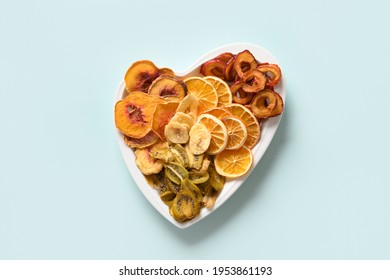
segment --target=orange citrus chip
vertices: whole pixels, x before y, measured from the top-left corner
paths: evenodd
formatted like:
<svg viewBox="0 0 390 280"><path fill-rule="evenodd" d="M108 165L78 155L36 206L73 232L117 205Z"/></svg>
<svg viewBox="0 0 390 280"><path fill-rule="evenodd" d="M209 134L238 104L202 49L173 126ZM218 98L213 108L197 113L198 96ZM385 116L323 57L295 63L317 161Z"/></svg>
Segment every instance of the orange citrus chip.
<svg viewBox="0 0 390 280"><path fill-rule="evenodd" d="M253 156L251 150L243 146L236 150L225 150L220 153L215 157L214 162L215 168L218 173L223 176L230 178L236 178L245 175L250 169L252 165L253 161Z"/></svg>
<svg viewBox="0 0 390 280"><path fill-rule="evenodd" d="M214 116L218 118L218 119L222 119L226 117L231 116L231 113L224 109L219 107L215 107L217 108L213 108L204 112L205 114L209 114Z"/></svg>
<svg viewBox="0 0 390 280"><path fill-rule="evenodd" d="M230 116L223 119L222 120L222 121L225 125L227 129L228 137L228 141L226 146L225 149L230 150L235 150L243 146L247 138L247 132L246 128L244 124L239 118Z"/></svg>
<svg viewBox="0 0 390 280"><path fill-rule="evenodd" d="M260 138L260 134L261 132L259 123L256 118L250 110L244 106L239 104L233 104L225 106L224 105L224 109L227 109L232 115L237 117L244 123L247 130L247 134L248 134L247 138L244 144L244 146L250 149L251 149L256 145Z"/></svg>
<svg viewBox="0 0 390 280"><path fill-rule="evenodd" d="M218 97L217 93L212 84L208 82L202 78L198 77L191 77L183 80L187 87L188 93L194 96L199 100L198 109L198 115L209 109L216 107L218 102Z"/></svg>
<svg viewBox="0 0 390 280"><path fill-rule="evenodd" d="M229 86L226 82L219 78L214 76L208 76L203 78L205 79L205 80L212 84L216 91L218 96L218 101L217 105L218 107L231 104L232 102L232 94Z"/></svg>
<svg viewBox="0 0 390 280"><path fill-rule="evenodd" d="M211 135L211 139L209 147L208 152L210 155L214 155L219 153L224 150L227 144L228 136L226 126L222 123L223 122L214 116L209 114L203 114L199 116L197 121L205 125L206 127L209 131Z"/></svg>

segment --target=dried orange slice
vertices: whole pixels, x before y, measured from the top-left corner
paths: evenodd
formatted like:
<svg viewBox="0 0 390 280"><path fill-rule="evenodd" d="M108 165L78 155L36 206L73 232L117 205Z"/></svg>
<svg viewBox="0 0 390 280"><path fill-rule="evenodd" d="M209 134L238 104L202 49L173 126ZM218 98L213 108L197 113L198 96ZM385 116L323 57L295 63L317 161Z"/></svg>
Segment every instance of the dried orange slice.
<svg viewBox="0 0 390 280"><path fill-rule="evenodd" d="M231 116L227 117L221 120L225 125L227 129L228 137L228 141L226 146L225 149L230 150L235 150L243 146L247 138L248 133L247 132L245 125L239 118Z"/></svg>
<svg viewBox="0 0 390 280"><path fill-rule="evenodd" d="M232 94L229 86L226 82L219 78L214 76L208 76L203 78L205 79L205 80L212 84L216 91L218 96L218 101L217 105L218 107L231 104L232 102Z"/></svg>
<svg viewBox="0 0 390 280"><path fill-rule="evenodd" d="M222 123L223 122L214 116L209 114L203 114L198 117L198 122L204 124L209 131L211 135L211 139L209 147L208 152L211 155L215 155L219 153L224 150L227 144L228 136L226 126Z"/></svg>
<svg viewBox="0 0 390 280"><path fill-rule="evenodd" d="M256 145L260 138L261 131L259 123L256 118L250 110L244 106L239 104L233 104L225 106L224 105L224 109L227 109L232 115L237 117L244 123L247 130L248 135L246 140L244 144L244 146L250 149L251 149Z"/></svg>
<svg viewBox="0 0 390 280"><path fill-rule="evenodd" d="M202 78L198 77L190 77L184 80L187 87L188 93L194 96L199 100L198 109L198 115L209 109L216 107L218 102L218 97L217 93L212 84L208 82Z"/></svg>
<svg viewBox="0 0 390 280"><path fill-rule="evenodd" d="M222 119L226 117L231 116L231 113L224 109L219 107L217 107L212 109L211 109L204 112L206 114L210 114L218 118L218 119Z"/></svg>
<svg viewBox="0 0 390 280"><path fill-rule="evenodd" d="M223 176L230 178L236 178L244 175L248 172L252 165L253 161L253 156L251 150L243 146L236 150L225 150L220 153L215 157L214 162L215 168L218 173Z"/></svg>

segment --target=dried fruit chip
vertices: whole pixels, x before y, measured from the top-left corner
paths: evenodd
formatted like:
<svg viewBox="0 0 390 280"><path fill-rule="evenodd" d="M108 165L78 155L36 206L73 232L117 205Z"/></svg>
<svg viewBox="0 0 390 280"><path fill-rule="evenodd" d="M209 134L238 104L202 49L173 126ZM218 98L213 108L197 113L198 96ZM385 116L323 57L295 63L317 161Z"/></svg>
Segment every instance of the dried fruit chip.
<svg viewBox="0 0 390 280"><path fill-rule="evenodd" d="M124 140L125 144L131 148L144 148L150 146L154 144L159 140L159 136L151 130L150 132L149 132L144 136L140 138L129 137L129 136L124 135Z"/></svg>
<svg viewBox="0 0 390 280"><path fill-rule="evenodd" d="M215 76L221 78L225 77L224 76L225 69L226 65L227 64L219 60L210 60L201 65L200 73L205 76Z"/></svg>
<svg viewBox="0 0 390 280"><path fill-rule="evenodd" d="M198 108L198 115L209 109L216 107L218 100L218 96L216 91L212 85L208 82L202 78L198 77L191 77L184 80L185 84L187 85L188 93L196 97L199 101Z"/></svg>
<svg viewBox="0 0 390 280"><path fill-rule="evenodd" d="M171 76L165 75L163 75L154 80L149 89L148 92L151 95L157 96L161 97L165 99L172 99L176 98L181 99L186 95L187 91L186 85L181 81Z"/></svg>
<svg viewBox="0 0 390 280"><path fill-rule="evenodd" d="M136 164L142 173L146 175L156 174L160 172L162 170L163 166L162 162L160 160L156 160L151 157L149 153L150 151L150 147L146 147L148 148L136 149L135 153L136 159Z"/></svg>
<svg viewBox="0 0 390 280"><path fill-rule="evenodd" d="M179 103L178 101L171 101L167 102L161 103L157 105L153 114L152 128L155 133L162 139L165 139L164 131L166 126L174 115Z"/></svg>
<svg viewBox="0 0 390 280"><path fill-rule="evenodd" d="M217 77L212 76L208 76L203 78L205 79L205 80L212 84L216 91L218 96L218 101L217 105L218 107L231 104L232 102L232 94L229 86L226 82L221 79Z"/></svg>
<svg viewBox="0 0 390 280"><path fill-rule="evenodd" d="M238 53L235 59L234 64L233 66L237 74L240 78L247 72L256 68L257 67L257 63L255 58L252 53L248 50L241 51L243 52Z"/></svg>
<svg viewBox="0 0 390 280"><path fill-rule="evenodd" d="M252 165L253 161L253 156L251 150L245 147L242 147L236 150L225 150L218 154L215 158L214 162L216 171L221 175L230 178L235 178L240 177L246 174L250 169Z"/></svg>
<svg viewBox="0 0 390 280"><path fill-rule="evenodd" d="M219 153L224 150L227 144L228 135L227 134L227 130L225 126L222 122L222 121L215 117L215 116L208 114L203 114L198 117L198 122L201 123L206 126L211 135L211 139L210 144L208 151L209 155L215 155Z"/></svg>
<svg viewBox="0 0 390 280"><path fill-rule="evenodd" d="M225 149L232 150L238 149L238 148L242 147L246 140L248 135L247 130L244 123L238 118L236 117L230 116L223 119L222 120L222 121L225 125L227 129L228 137L228 141L226 146Z"/></svg>
<svg viewBox="0 0 390 280"><path fill-rule="evenodd" d="M115 123L117 128L124 134L130 137L136 138L140 138L144 136L149 133L152 127L152 123L153 113L155 110L158 103L161 102L159 98L154 97L141 92L133 92L124 99L117 102L115 106Z"/></svg>
<svg viewBox="0 0 390 280"><path fill-rule="evenodd" d="M281 78L282 74L280 69L278 65L274 64L262 64L258 66L257 69L258 70L265 74L265 75L267 79L266 86L268 87L272 87L278 84Z"/></svg>
<svg viewBox="0 0 390 280"><path fill-rule="evenodd" d="M253 99L250 105L250 107L254 115L258 118L265 118L269 117L276 106L277 99L275 94L272 90L264 89L256 94Z"/></svg>
<svg viewBox="0 0 390 280"><path fill-rule="evenodd" d="M244 145L250 149L251 149L256 145L260 138L260 132L261 134L260 126L256 118L250 110L244 106L239 104L233 104L223 107L226 109L235 116L242 120L246 127L248 135Z"/></svg>
<svg viewBox="0 0 390 280"><path fill-rule="evenodd" d="M284 108L284 103L282 98L278 93L274 92L275 95L277 99L276 105L270 116L270 117L274 117L279 115L283 112Z"/></svg>
<svg viewBox="0 0 390 280"><path fill-rule="evenodd" d="M204 112L205 114L209 114L214 116L218 118L218 119L222 119L228 116L231 116L231 113L224 109L220 107L216 107L216 108L211 109Z"/></svg>
<svg viewBox="0 0 390 280"><path fill-rule="evenodd" d="M148 60L141 60L132 64L128 69L126 73L124 78L126 86L127 91L130 93L135 91L139 91L147 93L149 88L152 83L160 74L159 70L154 63Z"/></svg>

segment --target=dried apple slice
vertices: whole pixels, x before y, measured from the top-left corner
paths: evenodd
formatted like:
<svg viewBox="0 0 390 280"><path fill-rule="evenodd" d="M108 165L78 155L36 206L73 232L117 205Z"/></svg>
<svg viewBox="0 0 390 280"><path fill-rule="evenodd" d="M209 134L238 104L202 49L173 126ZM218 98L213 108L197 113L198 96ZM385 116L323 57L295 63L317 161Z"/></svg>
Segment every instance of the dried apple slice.
<svg viewBox="0 0 390 280"><path fill-rule="evenodd" d="M260 64L256 69L262 72L265 76L267 80L266 85L268 87L272 87L279 83L280 80L282 75L281 70L278 65L274 64Z"/></svg>
<svg viewBox="0 0 390 280"><path fill-rule="evenodd" d="M242 80L243 84L242 89L246 92L251 93L255 93L259 91L264 89L266 84L267 80L264 74L258 70L254 69L247 72L243 75Z"/></svg>
<svg viewBox="0 0 390 280"><path fill-rule="evenodd" d="M274 117L279 115L283 112L284 108L284 103L282 98L278 93L274 92L275 95L277 100L276 102L276 106L275 107L272 111L269 117Z"/></svg>
<svg viewBox="0 0 390 280"><path fill-rule="evenodd" d="M169 102L157 104L153 115L152 126L153 131L161 138L159 139L165 139L164 131L166 126L174 115L175 115L177 107L178 107L179 103L178 101L169 101Z"/></svg>
<svg viewBox="0 0 390 280"><path fill-rule="evenodd" d="M268 89L264 89L256 94L253 99L250 105L250 108L254 115L258 118L262 118L262 119L270 117L270 116L276 105L277 99L276 95L275 95L274 91Z"/></svg>
<svg viewBox="0 0 390 280"><path fill-rule="evenodd" d="M231 87L231 89L233 100L236 103L243 104L243 105L247 104L252 100L253 96L253 94L250 94L246 92L242 89L243 83L241 82L235 82Z"/></svg>
<svg viewBox="0 0 390 280"><path fill-rule="evenodd" d="M211 60L202 64L200 71L201 74L205 76L215 76L220 78L224 78L224 73L226 65L225 63L219 60Z"/></svg>
<svg viewBox="0 0 390 280"><path fill-rule="evenodd" d="M234 64L233 66L238 76L241 77L247 72L256 68L257 67L257 63L255 58L249 50L245 50L242 52L238 53L235 59Z"/></svg>
<svg viewBox="0 0 390 280"><path fill-rule="evenodd" d="M115 123L117 128L124 134L130 137L136 138L140 138L144 136L149 133L152 127L153 113L155 110L157 105L161 102L160 98L152 96L142 92L131 92L126 98L121 100L116 103L115 108Z"/></svg>
<svg viewBox="0 0 390 280"><path fill-rule="evenodd" d="M224 77L227 82L231 82L234 81L237 75L237 73L234 68L234 64L236 56L234 56L227 62L224 74Z"/></svg>
<svg viewBox="0 0 390 280"><path fill-rule="evenodd" d="M165 99L172 99L176 98L181 99L185 96L187 92L187 88L185 84L181 81L177 79L174 77L166 75L163 75L154 80L150 87L148 91L149 94L153 96L157 96L161 97Z"/></svg>
<svg viewBox="0 0 390 280"><path fill-rule="evenodd" d="M214 60L217 60L222 62L226 64L227 64L229 60L233 57L235 56L233 54L229 52L224 52L226 53L223 53L214 58Z"/></svg>

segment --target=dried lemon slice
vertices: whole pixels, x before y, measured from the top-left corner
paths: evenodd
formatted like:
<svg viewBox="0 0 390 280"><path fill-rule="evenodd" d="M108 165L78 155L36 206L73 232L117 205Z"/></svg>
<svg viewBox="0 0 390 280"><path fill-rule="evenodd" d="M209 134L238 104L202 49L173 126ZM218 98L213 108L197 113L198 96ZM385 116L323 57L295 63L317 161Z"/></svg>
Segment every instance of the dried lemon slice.
<svg viewBox="0 0 390 280"><path fill-rule="evenodd" d="M203 114L199 116L197 121L202 124L206 126L206 127L209 131L211 135L211 139L210 144L208 151L209 155L215 155L219 153L224 150L227 144L228 136L226 126L222 123L223 122L214 116L209 114Z"/></svg>
<svg viewBox="0 0 390 280"><path fill-rule="evenodd" d="M238 118L236 117L230 116L223 119L222 120L226 127L227 128L228 138L227 146L224 148L230 150L234 150L239 148L242 147L246 140L248 135L247 130L244 123Z"/></svg>
<svg viewBox="0 0 390 280"><path fill-rule="evenodd" d="M242 120L247 130L248 135L244 145L250 149L251 149L256 145L260 138L260 132L261 134L260 126L256 118L250 110L244 106L239 104L232 104L224 107L226 109L235 116Z"/></svg>

